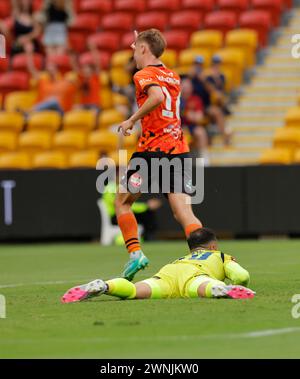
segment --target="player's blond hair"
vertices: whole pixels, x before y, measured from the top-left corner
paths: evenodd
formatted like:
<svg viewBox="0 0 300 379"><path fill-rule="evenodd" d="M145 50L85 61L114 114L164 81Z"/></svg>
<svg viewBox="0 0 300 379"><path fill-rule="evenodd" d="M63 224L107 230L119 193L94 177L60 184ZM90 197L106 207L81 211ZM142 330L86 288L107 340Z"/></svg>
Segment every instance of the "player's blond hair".
<svg viewBox="0 0 300 379"><path fill-rule="evenodd" d="M137 41L139 42L143 41L147 43L152 54L157 58L159 58L163 53L167 45L164 37L161 32L157 29L152 28L147 30L146 30L138 34Z"/></svg>

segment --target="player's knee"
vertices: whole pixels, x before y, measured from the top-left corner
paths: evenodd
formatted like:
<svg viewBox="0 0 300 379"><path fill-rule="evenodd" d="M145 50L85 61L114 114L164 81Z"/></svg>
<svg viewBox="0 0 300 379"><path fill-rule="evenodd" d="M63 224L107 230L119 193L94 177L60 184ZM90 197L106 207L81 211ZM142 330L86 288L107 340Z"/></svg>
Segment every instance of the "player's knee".
<svg viewBox="0 0 300 379"><path fill-rule="evenodd" d="M139 282L135 284L136 290L136 294L135 298L138 299L146 299L151 297L152 291L150 286L146 283L142 282Z"/></svg>

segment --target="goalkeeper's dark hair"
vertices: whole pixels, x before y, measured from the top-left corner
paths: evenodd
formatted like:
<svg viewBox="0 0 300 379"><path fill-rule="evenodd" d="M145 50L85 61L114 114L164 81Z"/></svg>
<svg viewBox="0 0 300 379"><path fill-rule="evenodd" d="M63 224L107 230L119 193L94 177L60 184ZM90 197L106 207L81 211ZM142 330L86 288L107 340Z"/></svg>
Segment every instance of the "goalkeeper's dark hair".
<svg viewBox="0 0 300 379"><path fill-rule="evenodd" d="M191 250L198 249L196 248L207 247L205 246L211 242L216 241L218 240L214 231L208 228L199 228L191 233L187 240L188 245L190 249Z"/></svg>

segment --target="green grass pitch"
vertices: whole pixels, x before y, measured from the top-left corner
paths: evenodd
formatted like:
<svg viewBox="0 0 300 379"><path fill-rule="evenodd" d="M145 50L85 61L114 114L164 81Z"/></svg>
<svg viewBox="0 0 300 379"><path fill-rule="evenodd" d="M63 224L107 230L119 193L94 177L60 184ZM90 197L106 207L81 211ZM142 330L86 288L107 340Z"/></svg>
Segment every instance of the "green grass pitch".
<svg viewBox="0 0 300 379"><path fill-rule="evenodd" d="M0 249L0 293L6 297L7 307L7 317L0 320L0 358L235 358L300 358L300 318L294 319L291 314L292 306L291 297L300 292L300 240L266 240L262 241L224 241L220 243L222 250L235 256L240 264L249 270L251 275L251 287L258 293L254 300L237 301L225 299L190 299L123 301L105 296L81 303L63 305L59 302L61 296L69 287L100 277L105 279L118 276L128 257L123 247L112 247L104 248L95 244L2 245ZM138 274L137 279L149 277L165 264L184 254L187 250L184 242L144 244L144 250L151 262L148 269Z"/></svg>

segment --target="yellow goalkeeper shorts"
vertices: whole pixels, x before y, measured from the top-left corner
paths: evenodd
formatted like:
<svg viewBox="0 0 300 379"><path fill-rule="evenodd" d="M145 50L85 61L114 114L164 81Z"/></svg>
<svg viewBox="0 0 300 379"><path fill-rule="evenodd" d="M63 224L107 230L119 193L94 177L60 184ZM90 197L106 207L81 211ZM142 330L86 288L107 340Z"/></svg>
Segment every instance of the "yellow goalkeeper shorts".
<svg viewBox="0 0 300 379"><path fill-rule="evenodd" d="M209 276L205 275L201 269L195 265L184 263L178 264L170 264L166 265L156 274L152 278L144 280L143 282L148 284L152 290L151 298L168 298L191 297L197 297L197 288L203 283L212 279Z"/></svg>

